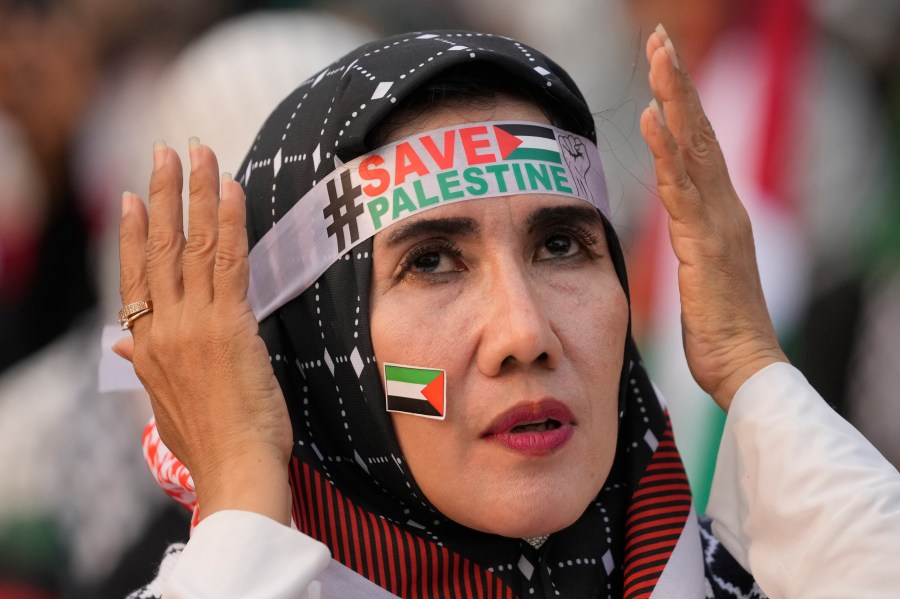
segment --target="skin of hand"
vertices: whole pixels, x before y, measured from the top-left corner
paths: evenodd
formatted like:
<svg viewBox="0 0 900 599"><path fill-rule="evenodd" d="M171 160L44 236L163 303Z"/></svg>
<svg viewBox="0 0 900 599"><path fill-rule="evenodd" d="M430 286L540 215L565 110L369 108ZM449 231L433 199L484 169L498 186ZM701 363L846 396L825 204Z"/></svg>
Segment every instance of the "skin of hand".
<svg viewBox="0 0 900 599"><path fill-rule="evenodd" d="M113 350L133 362L136 373L149 393L161 439L193 475L202 518L222 509L240 509L260 513L287 525L290 521L290 493L286 471L293 437L285 401L272 369L266 346L258 334L258 325L247 298L249 272L244 193L228 174L222 176L220 200L218 166L214 153L193 137L190 144L191 157L189 224L187 240L182 233L182 167L177 153L160 141L154 145L154 168L150 182L149 215L140 198L127 192L123 195L120 228L120 291L124 304L152 297L154 311L133 321L131 338L117 344Z"/></svg>
<svg viewBox="0 0 900 599"><path fill-rule="evenodd" d="M683 341L689 367L695 380L726 412L736 391L751 376L771 363L788 361L780 347L765 302L759 276L750 220L730 181L723 155L711 125L702 109L697 91L681 64L670 39L661 25L648 39L646 50L650 64L649 83L656 99L641 114L641 130L654 157L659 196L669 216L668 224L671 244L679 262L678 271Z"/></svg>

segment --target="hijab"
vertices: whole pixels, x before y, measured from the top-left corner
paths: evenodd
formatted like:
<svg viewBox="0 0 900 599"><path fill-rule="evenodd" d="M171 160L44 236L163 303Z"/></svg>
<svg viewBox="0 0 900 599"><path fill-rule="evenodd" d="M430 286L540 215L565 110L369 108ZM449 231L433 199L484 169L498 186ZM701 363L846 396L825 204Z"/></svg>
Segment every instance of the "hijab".
<svg viewBox="0 0 900 599"><path fill-rule="evenodd" d="M612 469L602 489L574 525L552 534L543 544L474 531L444 517L419 489L402 453L384 403L385 398L369 332L369 300L373 254L371 237L342 255L310 286L260 321L260 330L288 404L294 439L290 470L294 522L301 531L329 546L334 559L399 597L606 597L695 596L710 591L711 572L704 565L701 537L687 479L674 440L667 412L649 379L629 333L620 380L618 444ZM509 38L464 31L429 31L397 36L362 46L305 81L274 110L264 124L236 176L246 191L251 249L315 186L343 163L374 150L372 136L401 102L445 70L483 63L496 66L558 110L568 130L596 142L593 117L576 85L558 65L532 48ZM628 291L622 253L612 228L607 226L610 249L622 287Z"/></svg>

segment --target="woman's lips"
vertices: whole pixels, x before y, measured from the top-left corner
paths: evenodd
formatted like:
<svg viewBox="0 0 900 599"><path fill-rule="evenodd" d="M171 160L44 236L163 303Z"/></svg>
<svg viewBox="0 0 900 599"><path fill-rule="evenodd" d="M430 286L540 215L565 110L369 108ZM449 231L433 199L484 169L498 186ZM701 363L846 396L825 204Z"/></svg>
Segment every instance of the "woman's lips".
<svg viewBox="0 0 900 599"><path fill-rule="evenodd" d="M545 400L535 403L518 406L500 415L483 435L484 439L502 444L514 450L527 455L536 456L548 455L566 443L574 433L574 417L566 405L556 400Z"/></svg>

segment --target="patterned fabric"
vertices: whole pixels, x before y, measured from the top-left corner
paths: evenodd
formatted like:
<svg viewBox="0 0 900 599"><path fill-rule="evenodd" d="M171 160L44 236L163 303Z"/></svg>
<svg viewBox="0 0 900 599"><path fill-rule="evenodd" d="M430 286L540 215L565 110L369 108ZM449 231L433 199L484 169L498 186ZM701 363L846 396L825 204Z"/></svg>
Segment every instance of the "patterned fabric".
<svg viewBox="0 0 900 599"><path fill-rule="evenodd" d="M703 548L706 577L706 599L768 599L758 586L750 574L746 572L734 558L712 533L710 519L703 517L700 521L701 528L700 532Z"/></svg>
<svg viewBox="0 0 900 599"><path fill-rule="evenodd" d="M452 522L431 505L412 477L384 407L384 394L369 333L369 303L372 239L359 244L330 267L309 289L260 322L260 330L288 404L295 441L290 469L294 520L301 531L327 545L337 561L402 598L515 597L650 597L689 517L693 518L690 495L665 408L657 397L630 336L626 341L619 397L619 432L615 460L605 485L574 525L555 533L537 550L524 540L481 533ZM445 69L463 64L489 63L505 71L559 107L572 132L595 140L593 117L576 86L560 67L533 49L508 38L468 32L443 31L406 34L361 47L303 83L277 107L262 128L237 175L247 193L251 247L319 181L337 166L369 151L366 138L398 102ZM611 254L620 280L627 293L624 263L615 233L606 222ZM331 229L346 229L353 235L351 222ZM342 219L356 207L347 206Z"/></svg>
<svg viewBox="0 0 900 599"><path fill-rule="evenodd" d="M142 437L142 443L144 458L156 482L164 492L181 505L192 512L191 527L192 531L199 521L199 509L196 492L191 474L188 470L170 451L160 438L154 417L150 419L144 430Z"/></svg>
<svg viewBox="0 0 900 599"><path fill-rule="evenodd" d="M670 424L659 443L643 476L631 496L631 502L627 509L625 557L624 568L626 599L648 596L672 552L688 517L691 517L691 494L686 474L675 444Z"/></svg>
<svg viewBox="0 0 900 599"><path fill-rule="evenodd" d="M167 582L185 546L183 543L177 543L169 546L165 552L157 573L157 577L147 585L129 594L126 599L161 599Z"/></svg>

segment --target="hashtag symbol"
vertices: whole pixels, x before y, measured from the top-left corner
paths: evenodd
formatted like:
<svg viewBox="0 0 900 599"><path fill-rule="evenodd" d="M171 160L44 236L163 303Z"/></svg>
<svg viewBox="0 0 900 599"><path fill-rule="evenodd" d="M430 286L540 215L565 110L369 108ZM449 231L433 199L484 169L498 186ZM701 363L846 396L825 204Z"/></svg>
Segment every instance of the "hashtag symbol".
<svg viewBox="0 0 900 599"><path fill-rule="evenodd" d="M329 180L326 185L330 204L323 209L323 214L326 219L331 217L332 221L326 228L329 237L337 236L339 252L343 252L346 246L346 242L344 234L344 226L346 225L350 228L351 243L355 243L359 237L357 218L364 212L364 205L356 204L354 200L362 195L361 186L353 186L350 176L350 171L344 171L341 175L342 194L337 193L334 179Z"/></svg>

